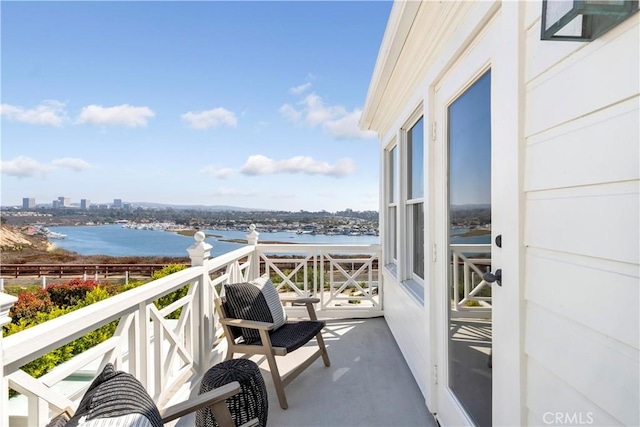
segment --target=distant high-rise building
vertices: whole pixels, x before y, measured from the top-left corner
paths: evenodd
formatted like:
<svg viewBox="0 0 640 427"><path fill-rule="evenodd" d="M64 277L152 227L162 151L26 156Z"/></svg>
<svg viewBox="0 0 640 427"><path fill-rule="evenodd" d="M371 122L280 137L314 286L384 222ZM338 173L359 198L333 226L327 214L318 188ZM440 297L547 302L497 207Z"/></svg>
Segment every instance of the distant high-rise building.
<svg viewBox="0 0 640 427"><path fill-rule="evenodd" d="M36 207L36 203L35 198L23 198L23 209L32 209Z"/></svg>
<svg viewBox="0 0 640 427"><path fill-rule="evenodd" d="M124 203L123 206L124 209L127 210L132 210L133 208L132 204L130 203Z"/></svg>
<svg viewBox="0 0 640 427"><path fill-rule="evenodd" d="M70 199L69 197L64 197L60 196L62 197L58 197L59 205L59 207L69 207L71 206Z"/></svg>
<svg viewBox="0 0 640 427"><path fill-rule="evenodd" d="M57 209L61 207L61 202L58 200L53 200L52 203L52 207L55 209Z"/></svg>
<svg viewBox="0 0 640 427"><path fill-rule="evenodd" d="M122 199L114 199L113 206L113 208L122 208L123 206Z"/></svg>
<svg viewBox="0 0 640 427"><path fill-rule="evenodd" d="M80 207L84 210L89 209L90 204L91 206L90 200L86 199L81 199Z"/></svg>

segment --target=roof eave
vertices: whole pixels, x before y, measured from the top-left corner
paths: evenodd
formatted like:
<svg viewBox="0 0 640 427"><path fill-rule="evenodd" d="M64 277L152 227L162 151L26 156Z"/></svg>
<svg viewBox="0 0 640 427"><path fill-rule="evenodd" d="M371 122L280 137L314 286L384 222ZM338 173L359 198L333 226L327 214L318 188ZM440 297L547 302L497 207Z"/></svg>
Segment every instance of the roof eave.
<svg viewBox="0 0 640 427"><path fill-rule="evenodd" d="M421 1L409 0L396 0L393 5L385 31L372 76L359 124L360 128L364 130L377 130L372 128L374 117L391 75L395 67L421 4Z"/></svg>

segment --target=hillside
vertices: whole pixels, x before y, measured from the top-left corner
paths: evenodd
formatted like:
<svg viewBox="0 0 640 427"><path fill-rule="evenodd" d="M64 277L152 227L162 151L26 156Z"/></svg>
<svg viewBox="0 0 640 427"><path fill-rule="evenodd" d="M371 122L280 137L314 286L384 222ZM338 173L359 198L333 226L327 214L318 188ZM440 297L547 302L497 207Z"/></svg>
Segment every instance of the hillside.
<svg viewBox="0 0 640 427"><path fill-rule="evenodd" d="M47 240L47 239L41 236L30 236L25 233L25 227L15 227L6 225L2 225L0 229L0 247L2 251L18 251L24 249L44 250L51 249L52 245Z"/></svg>

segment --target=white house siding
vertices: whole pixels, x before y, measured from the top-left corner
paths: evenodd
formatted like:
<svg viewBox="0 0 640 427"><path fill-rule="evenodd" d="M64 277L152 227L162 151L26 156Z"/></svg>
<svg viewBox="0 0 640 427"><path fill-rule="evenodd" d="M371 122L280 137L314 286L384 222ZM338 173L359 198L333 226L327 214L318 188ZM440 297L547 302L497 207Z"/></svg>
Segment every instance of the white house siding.
<svg viewBox="0 0 640 427"><path fill-rule="evenodd" d="M520 172L524 175L522 211L519 216L525 233L520 245L524 253L523 295L519 305L523 323L521 351L524 356L522 367L522 422L535 426L557 424L640 425L640 343L640 247L640 57L640 13L591 43L540 41L541 1L527 1L524 5L524 19L519 30L525 37L523 48L524 62L518 78L522 85L524 123ZM382 45L381 52L387 59L386 67L376 71L363 116L364 127L378 131L383 149L422 103L429 123L433 101L428 88L440 79L478 30L461 24L475 13L477 2L406 2L404 6L394 5L395 12L404 7L414 7L411 21L391 18L390 30L402 43ZM438 284L429 282L431 263L425 261L425 302L423 307L408 295L393 275L385 274L385 317L427 401L432 404L432 366L436 356L431 354L433 313L429 290ZM494 412L511 399L503 388L494 390ZM500 114L509 100L499 98L511 95L496 90L493 104ZM496 46L495 61L514 61ZM427 194L425 224L431 224ZM426 189L432 189L429 176L425 162ZM494 127L495 138L504 138L498 125ZM501 266L508 275L512 264ZM381 208L381 222L386 221Z"/></svg>
<svg viewBox="0 0 640 427"><path fill-rule="evenodd" d="M430 29L427 31L411 31L403 44L398 59L398 64L388 76L389 80L385 82L384 100L378 106L375 128L382 137L381 150L394 138L405 123L421 105L426 89L422 86L425 75L444 47L444 43L453 36L472 3L468 2L458 3L451 2L429 3L429 9L423 4L419 5L415 2L406 2L405 7L414 7L418 10L414 20L404 24L414 28ZM384 276L385 285L384 304L385 318L423 394L428 405L432 405L432 367L435 363L431 350L433 337L431 333L428 307L430 303L430 287L435 285L427 279L425 285L425 299L423 303L418 302L402 285L396 275L385 271ZM381 209L381 224L385 221L385 209ZM438 37L439 43L431 43L431 37ZM385 240L384 227L381 227L381 239ZM405 237L399 233L399 241L403 242ZM403 217L404 211L400 207L399 217ZM399 266L403 263L403 259L398 259ZM429 265L425 263L425 268L429 269ZM425 277L430 277L427 270Z"/></svg>
<svg viewBox="0 0 640 427"><path fill-rule="evenodd" d="M526 252L525 289L526 419L530 425L546 425L551 420L598 425L639 425L639 347L639 236L640 136L639 132L640 38L638 14L591 43L540 41L540 2L532 2L526 13L525 119L525 247Z"/></svg>
<svg viewBox="0 0 640 427"><path fill-rule="evenodd" d="M384 307L385 319L401 350L423 395L428 396L429 373L428 368L431 364L429 350L429 335L427 331L428 320L422 306L416 303L394 278L387 273L384 278L385 282L385 303Z"/></svg>

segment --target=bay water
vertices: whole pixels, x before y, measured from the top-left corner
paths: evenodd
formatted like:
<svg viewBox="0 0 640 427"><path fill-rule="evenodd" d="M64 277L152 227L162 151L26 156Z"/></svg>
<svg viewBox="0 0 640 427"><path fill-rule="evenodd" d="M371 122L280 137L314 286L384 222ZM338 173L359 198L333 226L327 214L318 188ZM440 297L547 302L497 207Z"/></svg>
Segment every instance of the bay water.
<svg viewBox="0 0 640 427"><path fill-rule="evenodd" d="M173 232L158 230L142 230L122 227L117 225L80 226L52 226L48 228L52 231L64 234L67 238L51 240L55 247L65 249L83 255L139 256L188 256L187 248L195 242L193 236L184 236ZM261 232L258 241L267 242L317 244L345 244L360 245L375 244L379 243L379 236L324 235L300 234L288 232ZM206 242L212 245L211 256L218 256L242 247L246 245L246 236L249 231L225 230L201 230L207 234ZM225 241L234 239L241 240L243 243Z"/></svg>

